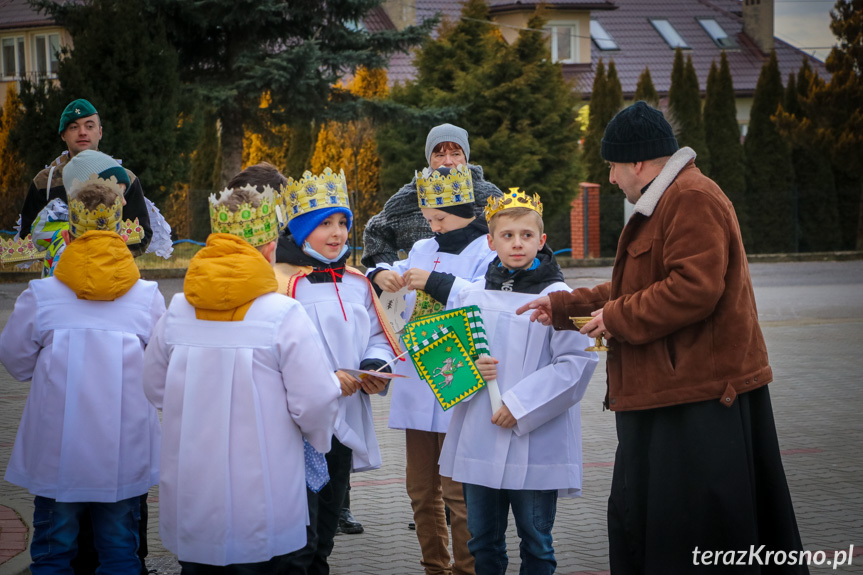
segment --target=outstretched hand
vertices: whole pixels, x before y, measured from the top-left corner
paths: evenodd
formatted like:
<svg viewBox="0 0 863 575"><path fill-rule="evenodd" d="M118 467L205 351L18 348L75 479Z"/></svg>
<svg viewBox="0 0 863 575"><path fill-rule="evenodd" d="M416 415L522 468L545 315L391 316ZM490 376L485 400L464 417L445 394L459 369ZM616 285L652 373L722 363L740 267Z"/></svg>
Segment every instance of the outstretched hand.
<svg viewBox="0 0 863 575"><path fill-rule="evenodd" d="M521 315L528 311L533 310L530 317L530 321L538 322L546 326L551 326L552 322L552 315L550 298L547 296L543 296L516 309L516 315Z"/></svg>

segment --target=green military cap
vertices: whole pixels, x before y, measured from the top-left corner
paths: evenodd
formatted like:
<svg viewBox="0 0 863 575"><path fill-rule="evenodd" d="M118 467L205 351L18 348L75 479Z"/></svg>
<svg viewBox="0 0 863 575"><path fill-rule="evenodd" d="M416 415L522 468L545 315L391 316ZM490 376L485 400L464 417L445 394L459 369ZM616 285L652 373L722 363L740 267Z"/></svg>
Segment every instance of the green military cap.
<svg viewBox="0 0 863 575"><path fill-rule="evenodd" d="M58 133L61 134L63 133L68 124L81 118L87 117L98 114L94 106L88 101L84 99L77 99L67 105L61 116Z"/></svg>

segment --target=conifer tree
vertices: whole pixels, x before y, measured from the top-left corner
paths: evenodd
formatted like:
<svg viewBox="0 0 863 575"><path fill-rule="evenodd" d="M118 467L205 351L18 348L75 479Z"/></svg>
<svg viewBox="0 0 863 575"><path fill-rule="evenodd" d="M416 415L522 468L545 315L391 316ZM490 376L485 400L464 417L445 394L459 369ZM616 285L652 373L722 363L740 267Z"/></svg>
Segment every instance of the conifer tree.
<svg viewBox="0 0 863 575"><path fill-rule="evenodd" d="M78 98L88 99L99 112L104 128L100 149L120 160L140 178L148 198L158 204L169 195L179 166L177 149L180 85L176 74L177 54L167 40L162 20L147 17L147 0L94 0L84 3L58 3L51 0L33 0L31 4L48 13L69 32L75 46L60 59L58 72L59 90L49 93L55 100L47 107L56 114L36 119L42 124L41 130L53 136L51 146L41 149L40 169L65 148L56 136L57 121L66 103ZM22 89L41 91L45 85L29 84ZM41 114L40 110L27 107L25 114ZM28 133L19 142L32 146ZM28 95L29 100L40 96Z"/></svg>
<svg viewBox="0 0 863 575"><path fill-rule="evenodd" d="M750 248L758 253L790 252L794 247L793 204L791 152L786 139L779 131L771 116L775 115L783 100L784 92L775 52L771 52L770 58L763 66L756 87L751 111L749 128L744 144L746 170L746 197L751 236Z"/></svg>
<svg viewBox="0 0 863 575"><path fill-rule="evenodd" d="M220 189L219 178L221 171L217 122L214 112L202 112L200 136L196 146L190 157L189 180L189 188L190 238L197 241L204 241L210 232L209 209L209 194L217 193Z"/></svg>
<svg viewBox="0 0 863 575"><path fill-rule="evenodd" d="M815 129L810 119L811 100L809 93L823 83L808 64L806 56L796 78L790 73L783 106L774 119L781 132L791 143L791 154L794 173L794 192L792 205L795 217L795 240L799 251L822 251L840 249L840 238L835 183L829 154L831 145L825 139L826 134Z"/></svg>
<svg viewBox="0 0 863 575"><path fill-rule="evenodd" d="M745 191L744 156L737 116L733 83L726 55L723 50L719 66L714 61L711 66L707 81L704 111L705 140L711 160L711 177L720 187L733 203L746 243L749 238L744 196Z"/></svg>
<svg viewBox="0 0 863 575"><path fill-rule="evenodd" d="M643 100L652 106L658 108L659 106L659 96L652 81L652 78L648 67L645 67L638 80L634 98L635 101Z"/></svg>
<svg viewBox="0 0 863 575"><path fill-rule="evenodd" d="M10 132L17 124L23 114L21 102L14 84L10 83L7 88L5 106L0 109L0 168L0 205L4 206L0 213L0 229L7 230L12 230L15 224L26 194L27 184L25 165L17 150L10 141Z"/></svg>
<svg viewBox="0 0 863 575"><path fill-rule="evenodd" d="M487 4L482 0L469 0L464 7L461 20L443 26L437 38L426 43L416 59L418 74L416 81L392 92L396 101L423 109L457 107L459 112L450 121L468 130L471 146L470 161L483 167L487 179L502 188L518 186L542 197L549 243L554 249L569 245L569 201L574 197L579 179L578 140L581 132L575 119L577 100L570 85L564 80L561 65L552 62L545 35L540 31L545 21L538 13L532 16L513 44L508 44L489 20ZM425 166L424 141L429 129L439 120L413 128L399 124L378 133L384 172L382 179L386 198L408 182L415 171ZM462 51L469 51L469 57L463 57Z"/></svg>
<svg viewBox="0 0 863 575"><path fill-rule="evenodd" d="M836 184L840 234L842 249L854 249L863 250L863 32L863 0L837 0L831 13L831 30L838 39L825 63L828 71L831 75L830 80L815 87L811 96L810 118L820 132L824 133L832 161Z"/></svg>
<svg viewBox="0 0 863 575"><path fill-rule="evenodd" d="M600 252L602 256L609 257L615 255L620 235L624 225L624 207L625 197L618 186L610 183L607 163L600 159L600 164L593 167L600 170L593 172L594 182L600 183ZM598 121L595 126L597 130L598 143L600 143L606 127L615 114L624 107L622 88L617 74L615 62L611 59L606 72L604 89L601 95L604 101L601 105L601 109L597 115ZM594 126L593 119L590 127Z"/></svg>
<svg viewBox="0 0 863 575"><path fill-rule="evenodd" d="M697 164L703 173L709 176L711 172L710 165L710 155L705 140L704 122L702 116L702 105L698 80L690 54L684 61L682 50L678 47L675 52L675 56L668 98L669 111L677 127L677 137L679 145L691 147L697 154Z"/></svg>
<svg viewBox="0 0 863 575"><path fill-rule="evenodd" d="M356 25L380 0L350 0L330 2L301 2L274 0L148 0L162 19L169 24L169 37L180 55L179 66L181 76L217 114L221 127L222 181L226 181L241 169L244 127L256 114L274 115L277 122L289 124L319 117L327 107L337 105L329 100L331 88L344 73L361 65L377 69L385 65L389 54L407 50L421 41L435 23L434 18L419 26L409 26L402 30L386 30L373 33ZM271 93L273 105L263 111L257 107L263 93Z"/></svg>

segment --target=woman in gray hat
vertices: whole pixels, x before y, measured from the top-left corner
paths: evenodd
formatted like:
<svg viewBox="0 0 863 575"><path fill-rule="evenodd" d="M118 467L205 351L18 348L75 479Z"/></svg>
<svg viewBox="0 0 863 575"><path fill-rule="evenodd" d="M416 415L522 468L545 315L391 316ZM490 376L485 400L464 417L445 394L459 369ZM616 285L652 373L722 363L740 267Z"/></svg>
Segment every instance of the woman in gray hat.
<svg viewBox="0 0 863 575"><path fill-rule="evenodd" d="M366 267L373 267L380 263L393 263L399 259L398 252L403 249L407 253L416 241L432 237L433 233L418 208L416 177L388 199L382 211L368 221L363 236L364 244L362 262ZM467 130L451 124L442 124L431 129L426 140L425 152L429 167L436 169L441 167L454 168L460 164L468 165L471 172L475 196L474 208L476 216L481 216L488 197L503 195L498 187L484 179L482 166L469 164L470 147Z"/></svg>

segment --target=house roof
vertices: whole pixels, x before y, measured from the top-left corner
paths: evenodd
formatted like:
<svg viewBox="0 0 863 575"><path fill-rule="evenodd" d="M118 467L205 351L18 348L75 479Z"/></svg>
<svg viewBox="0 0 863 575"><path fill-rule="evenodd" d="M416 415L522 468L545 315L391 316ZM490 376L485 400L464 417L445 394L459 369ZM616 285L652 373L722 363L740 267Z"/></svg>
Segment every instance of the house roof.
<svg viewBox="0 0 863 575"><path fill-rule="evenodd" d="M714 19L738 47L725 49L736 93L740 96L750 95L754 92L763 64L768 58L743 31L742 5L739 0L632 0L616 0L619 9L613 12L595 12L590 16L598 21L619 46L619 50L601 50L592 42L591 70L585 73L578 74L564 66L564 74L575 79L578 90L587 97L591 93L597 63L601 57L605 64L614 59L624 96L633 97L640 74L648 66L656 90L662 96L667 94L670 85L674 56L674 51L653 26L649 19L666 19L691 48L684 51L684 56L691 56L699 81L700 90L705 91L707 77L712 61L719 62L722 50L699 23L699 19ZM774 47L783 81L793 72L798 71L805 56L821 77L829 77L823 62L774 37Z"/></svg>
<svg viewBox="0 0 863 575"><path fill-rule="evenodd" d="M31 8L26 0L0 0L0 30L30 27L37 27L53 25L54 21L50 16L38 12Z"/></svg>
<svg viewBox="0 0 863 575"><path fill-rule="evenodd" d="M615 10L617 7L615 3L610 0L556 0L544 2L548 10ZM543 3L543 0L487 0L492 14L497 13L515 11L522 11L526 9L534 9L539 5Z"/></svg>
<svg viewBox="0 0 863 575"><path fill-rule="evenodd" d="M590 95L596 67L601 57L606 64L614 59L624 96L630 98L634 95L638 78L645 67L649 67L654 85L661 97L667 95L675 52L651 24L650 19L666 19L691 48L683 51L685 56L691 55L702 91L706 90L706 82L711 63L720 59L722 50L699 23L700 19L714 19L737 46L725 49L738 97L753 94L764 62L768 59L743 32L742 5L740 0L616 0L554 0L546 5L591 11L591 18L598 21L617 44L620 50L602 51L591 41L591 64L564 64L564 76L574 81L577 90L586 97ZM804 57L808 59L811 67L824 79L829 77L823 62L775 37L774 46L783 80L798 70ZM458 19L464 0L416 0L418 23L440 12L447 18ZM397 54L390 60L389 82L402 82L416 77L411 55ZM492 13L517 6L521 10L539 4L541 0L489 0Z"/></svg>

